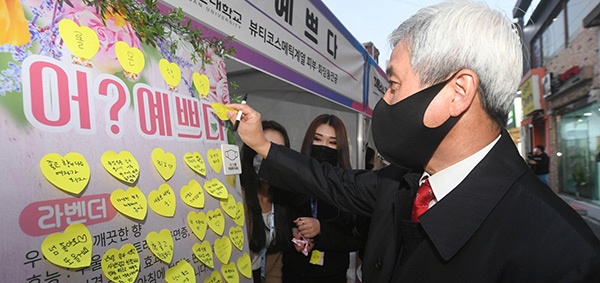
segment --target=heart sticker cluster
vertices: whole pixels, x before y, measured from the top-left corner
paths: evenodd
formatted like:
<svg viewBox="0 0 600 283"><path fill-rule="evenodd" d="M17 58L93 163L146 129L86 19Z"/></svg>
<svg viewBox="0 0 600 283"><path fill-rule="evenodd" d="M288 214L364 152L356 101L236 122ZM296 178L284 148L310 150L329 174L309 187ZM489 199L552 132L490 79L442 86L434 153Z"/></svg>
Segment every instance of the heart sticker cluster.
<svg viewBox="0 0 600 283"><path fill-rule="evenodd" d="M214 271L204 282L218 282L237 283L241 278L252 278L252 262L248 253L243 253L241 257L232 259L233 247L243 252L245 241L243 226L245 222L244 207L217 177L204 181L203 185L193 179L180 188L180 198L186 205L195 209L203 209L205 205L204 191L219 201L220 207L204 212L190 211L187 215L187 223L192 233L201 241L192 245L192 252L201 263L210 268L215 269L215 257L221 264L220 269ZM148 207L158 215L173 218L177 209L177 195L169 183L164 183L146 195L136 186L140 173L140 165L129 151L116 152L107 150L101 157L101 165L112 176L120 181L131 185L126 189L116 189L110 195L110 201L115 210L129 218L144 221L148 212ZM72 269L89 267L91 264L93 241L92 235L84 224L72 224L65 229L63 233L55 233L45 238L41 246L41 251L46 259L57 266ZM70 152L63 156L56 153L47 154L39 162L40 169L47 180L59 189L74 195L80 194L88 186L91 169L85 158L80 153ZM195 269L185 259L172 266L176 246L170 229L164 229L159 232L152 231L146 235L145 240L150 250L155 257L171 266L165 274L166 283L196 282ZM140 273L141 259L134 244L125 244L118 248L111 248L102 255L101 266L102 272L111 282L135 283ZM162 179L169 181L176 172L177 159L174 154L167 152L160 148L154 148L151 158L152 163ZM206 165L199 152L184 154L184 162L196 173L206 176L207 172ZM218 174L223 166L221 149L209 149L206 156L209 166ZM210 228L218 237L212 244L206 238L206 233ZM227 235L224 235L227 224L225 214L238 226L229 227ZM130 47L125 45L120 48L128 48L121 52L133 52ZM227 178L228 183L232 181L235 188L235 179Z"/></svg>

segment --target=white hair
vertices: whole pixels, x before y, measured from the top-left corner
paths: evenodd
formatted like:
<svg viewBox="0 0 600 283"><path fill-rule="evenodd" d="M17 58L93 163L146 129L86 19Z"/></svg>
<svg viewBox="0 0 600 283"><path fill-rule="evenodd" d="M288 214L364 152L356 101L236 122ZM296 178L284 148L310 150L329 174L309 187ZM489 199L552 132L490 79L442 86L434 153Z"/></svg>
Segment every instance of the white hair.
<svg viewBox="0 0 600 283"><path fill-rule="evenodd" d="M401 40L410 54L412 68L423 85L428 86L444 80L451 74L462 69L469 69L475 72L479 78L480 84L479 90L483 108L501 127L505 127L508 114L516 94L523 70L523 54L521 41L518 31L507 17L498 11L491 10L485 3L477 3L467 0L452 0L421 9L392 32L388 39L394 48Z"/></svg>

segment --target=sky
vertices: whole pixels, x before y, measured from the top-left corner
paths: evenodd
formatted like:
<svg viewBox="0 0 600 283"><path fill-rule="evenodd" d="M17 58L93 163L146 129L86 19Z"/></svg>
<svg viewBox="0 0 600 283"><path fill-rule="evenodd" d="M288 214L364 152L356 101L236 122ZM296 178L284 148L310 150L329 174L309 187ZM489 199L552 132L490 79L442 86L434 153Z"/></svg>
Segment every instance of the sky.
<svg viewBox="0 0 600 283"><path fill-rule="evenodd" d="M388 40L388 35L402 22L415 13L421 8L441 2L441 0L373 0L369 1L359 0L321 0L360 43L370 42L374 43L375 47L379 49L380 53L379 60L379 65L384 69L391 53L392 49L389 45ZM502 11L510 18L512 18L512 9L518 0L485 0L488 6L494 9Z"/></svg>

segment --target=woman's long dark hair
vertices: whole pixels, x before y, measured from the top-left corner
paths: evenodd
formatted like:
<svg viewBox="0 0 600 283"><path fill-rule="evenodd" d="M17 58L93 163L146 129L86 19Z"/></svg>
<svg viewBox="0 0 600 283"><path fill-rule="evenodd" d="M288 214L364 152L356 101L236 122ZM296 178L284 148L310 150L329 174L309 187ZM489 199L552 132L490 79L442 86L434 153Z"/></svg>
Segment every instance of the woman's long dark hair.
<svg viewBox="0 0 600 283"><path fill-rule="evenodd" d="M334 115L326 114L322 114L313 119L313 120L307 129L302 143L301 152L310 156L311 154L311 148L316 131L319 126L323 124L326 124L334 128L336 134L338 158L338 162L337 166L350 171L351 167L349 152L349 147L347 134L345 126L342 120Z"/></svg>
<svg viewBox="0 0 600 283"><path fill-rule="evenodd" d="M266 245L265 224L262 216L262 212L258 196L258 190L261 182L254 169L253 164L254 157L258 154L254 150L244 144L242 148L241 158L242 164L241 185L245 191L245 201L249 219L251 220L249 242L249 249L256 253L261 251ZM274 206L275 220L275 241L273 245L269 247L267 253L282 252L290 247L289 242L292 237L291 228L291 214L288 208L282 205L278 201L279 197L277 195L282 192L279 189L269 188L269 196ZM289 148L290 144L289 138L287 132L283 126L274 121L267 120L262 122L263 130L271 130L279 132L284 138L284 145Z"/></svg>

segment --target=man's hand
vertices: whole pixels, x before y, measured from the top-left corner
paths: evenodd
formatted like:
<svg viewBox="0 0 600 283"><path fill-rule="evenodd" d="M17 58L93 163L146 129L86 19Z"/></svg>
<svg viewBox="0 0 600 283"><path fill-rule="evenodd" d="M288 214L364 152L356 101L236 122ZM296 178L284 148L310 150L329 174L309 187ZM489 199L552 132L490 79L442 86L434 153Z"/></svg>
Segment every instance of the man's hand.
<svg viewBox="0 0 600 283"><path fill-rule="evenodd" d="M237 131L243 142L264 158L266 157L270 149L271 143L265 138L262 127L262 122L260 113L256 111L246 104L229 104L228 106L239 111L242 111L242 116ZM236 120L237 112L229 111L227 114L230 121L235 124Z"/></svg>

